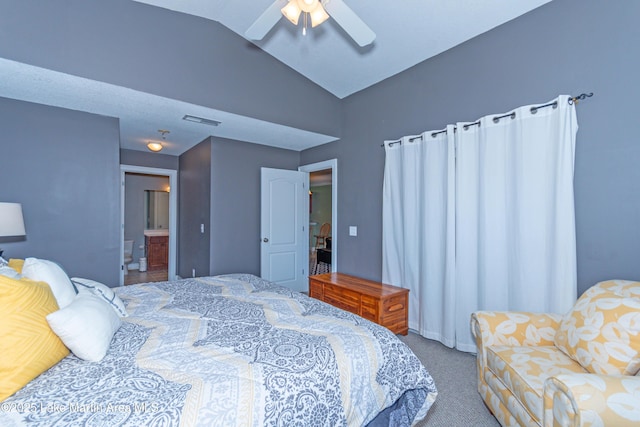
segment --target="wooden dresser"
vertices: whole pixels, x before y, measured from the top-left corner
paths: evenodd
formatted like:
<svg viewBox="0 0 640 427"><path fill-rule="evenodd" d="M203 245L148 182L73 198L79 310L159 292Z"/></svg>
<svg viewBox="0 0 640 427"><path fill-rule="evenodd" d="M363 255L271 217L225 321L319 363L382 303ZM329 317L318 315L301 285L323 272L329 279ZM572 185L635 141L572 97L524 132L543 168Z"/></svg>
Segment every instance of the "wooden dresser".
<svg viewBox="0 0 640 427"><path fill-rule="evenodd" d="M408 290L390 285L385 284L339 273L328 273L309 277L309 295L337 307L353 313L386 327L396 334L406 335L408 331Z"/></svg>

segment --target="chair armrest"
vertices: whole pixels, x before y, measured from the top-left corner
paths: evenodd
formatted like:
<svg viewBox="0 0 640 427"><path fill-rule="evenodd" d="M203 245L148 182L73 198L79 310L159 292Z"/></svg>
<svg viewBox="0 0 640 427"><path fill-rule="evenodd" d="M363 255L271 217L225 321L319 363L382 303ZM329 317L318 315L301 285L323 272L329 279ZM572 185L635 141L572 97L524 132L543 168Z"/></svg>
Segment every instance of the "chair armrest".
<svg viewBox="0 0 640 427"><path fill-rule="evenodd" d="M554 337L562 316L557 314L545 313L514 312L482 311L478 311L471 314L471 329L476 341L479 373L486 367L486 356L485 347L498 345L507 346L553 346Z"/></svg>
<svg viewBox="0 0 640 427"><path fill-rule="evenodd" d="M564 374L549 378L545 381L543 402L544 410L544 427L570 426L575 427L600 426L610 426L623 427L640 425L640 378L635 376L615 376L584 373L586 374Z"/></svg>

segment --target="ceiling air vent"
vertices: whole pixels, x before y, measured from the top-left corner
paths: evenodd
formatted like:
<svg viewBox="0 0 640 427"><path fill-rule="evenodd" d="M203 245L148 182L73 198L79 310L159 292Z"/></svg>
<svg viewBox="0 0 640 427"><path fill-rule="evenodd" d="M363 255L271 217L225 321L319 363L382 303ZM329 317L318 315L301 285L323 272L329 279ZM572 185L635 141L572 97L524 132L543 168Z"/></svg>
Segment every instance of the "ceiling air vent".
<svg viewBox="0 0 640 427"><path fill-rule="evenodd" d="M219 121L199 117L190 115L184 115L183 120L199 123L212 126L217 126L221 124L221 122Z"/></svg>

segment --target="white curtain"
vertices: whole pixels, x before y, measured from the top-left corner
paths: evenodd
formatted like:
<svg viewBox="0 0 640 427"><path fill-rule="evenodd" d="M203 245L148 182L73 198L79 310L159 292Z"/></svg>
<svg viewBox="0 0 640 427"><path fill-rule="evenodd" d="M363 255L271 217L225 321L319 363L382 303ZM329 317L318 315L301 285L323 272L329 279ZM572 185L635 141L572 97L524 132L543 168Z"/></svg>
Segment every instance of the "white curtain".
<svg viewBox="0 0 640 427"><path fill-rule="evenodd" d="M534 114L528 105L505 115L501 114L482 117L478 122L449 125L445 132L436 131L385 143L386 157L383 194L383 281L409 289L409 327L424 336L464 351L476 351L469 328L470 313L477 310L515 310L564 313L575 301L577 289L573 181L574 150L577 125L574 106L568 103L569 96L559 96L554 107L539 108Z"/></svg>

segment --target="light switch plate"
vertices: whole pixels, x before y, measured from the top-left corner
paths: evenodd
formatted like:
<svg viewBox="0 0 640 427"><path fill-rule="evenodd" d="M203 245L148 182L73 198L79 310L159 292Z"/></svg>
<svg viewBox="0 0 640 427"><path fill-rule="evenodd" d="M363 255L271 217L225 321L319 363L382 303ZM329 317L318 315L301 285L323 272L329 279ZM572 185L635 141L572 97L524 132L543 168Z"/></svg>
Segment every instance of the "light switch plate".
<svg viewBox="0 0 640 427"><path fill-rule="evenodd" d="M349 235L352 236L357 236L357 226L349 226Z"/></svg>

